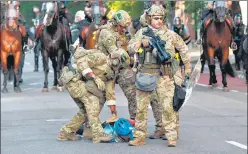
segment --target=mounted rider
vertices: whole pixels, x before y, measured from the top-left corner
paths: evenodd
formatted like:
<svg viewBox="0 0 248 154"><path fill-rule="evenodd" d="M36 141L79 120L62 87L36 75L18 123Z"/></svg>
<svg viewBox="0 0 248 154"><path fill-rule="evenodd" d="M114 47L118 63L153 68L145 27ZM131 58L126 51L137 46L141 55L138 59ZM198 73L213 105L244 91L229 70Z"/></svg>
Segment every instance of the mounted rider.
<svg viewBox="0 0 248 154"><path fill-rule="evenodd" d="M171 30L172 30L182 37L182 38L186 44L187 46L191 41L189 31L186 25L182 23L182 21L180 17L175 17L174 20L174 22L171 28Z"/></svg>
<svg viewBox="0 0 248 154"><path fill-rule="evenodd" d="M222 6L225 7L226 11L225 11L227 16L225 17L229 20L232 27L230 27L231 32L234 37L234 35L235 25L233 19L232 20L232 15L231 11L229 7L230 7L228 2L216 1L208 1L207 8L203 10L201 17L201 24L200 33L200 37L197 41L197 44L201 44L202 43L201 39L202 40L203 35L205 35L207 29L211 22L213 22L214 19L215 21L215 10L218 6ZM234 41L234 39L232 39L232 44L231 42L230 48L233 50L237 50L237 45ZM205 25L206 24L208 25Z"/></svg>

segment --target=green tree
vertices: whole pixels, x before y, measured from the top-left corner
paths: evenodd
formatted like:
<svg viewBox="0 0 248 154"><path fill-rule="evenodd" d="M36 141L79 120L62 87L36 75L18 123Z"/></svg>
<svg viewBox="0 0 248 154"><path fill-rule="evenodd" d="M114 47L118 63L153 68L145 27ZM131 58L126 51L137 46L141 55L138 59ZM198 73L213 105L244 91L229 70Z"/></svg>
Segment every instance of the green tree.
<svg viewBox="0 0 248 154"><path fill-rule="evenodd" d="M202 12L206 7L207 2L201 1L186 1L184 2L185 6L185 13L191 14L192 16L193 21L194 19L194 25L195 35L196 40L197 38L197 29L201 28L200 27L201 19L201 14Z"/></svg>
<svg viewBox="0 0 248 154"><path fill-rule="evenodd" d="M142 1L110 1L112 2L108 2L108 9L116 11L120 10L124 10L128 12L132 18L135 18L139 16L143 13L143 5L144 5Z"/></svg>
<svg viewBox="0 0 248 154"><path fill-rule="evenodd" d="M206 6L207 2L201 1L186 1L184 2L185 6L185 13L192 14L192 19L194 19L194 28L195 30L199 29L200 23L201 14L204 9L205 7L206 9Z"/></svg>

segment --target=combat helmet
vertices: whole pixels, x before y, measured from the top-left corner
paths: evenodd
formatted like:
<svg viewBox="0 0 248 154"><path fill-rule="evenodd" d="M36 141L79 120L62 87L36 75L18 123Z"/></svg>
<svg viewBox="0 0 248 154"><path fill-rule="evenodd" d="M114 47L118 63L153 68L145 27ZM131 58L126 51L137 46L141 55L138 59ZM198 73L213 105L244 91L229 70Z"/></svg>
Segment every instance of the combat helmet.
<svg viewBox="0 0 248 154"><path fill-rule="evenodd" d="M165 16L165 11L163 7L157 5L153 5L147 10L146 15L149 16Z"/></svg>
<svg viewBox="0 0 248 154"><path fill-rule="evenodd" d="M112 20L113 24L115 25L119 25L124 27L128 27L129 26L131 22L131 18L129 14L125 11L124 10L120 10L118 11L113 15Z"/></svg>
<svg viewBox="0 0 248 154"><path fill-rule="evenodd" d="M236 14L234 18L235 19L240 18L242 21L242 15L240 14Z"/></svg>

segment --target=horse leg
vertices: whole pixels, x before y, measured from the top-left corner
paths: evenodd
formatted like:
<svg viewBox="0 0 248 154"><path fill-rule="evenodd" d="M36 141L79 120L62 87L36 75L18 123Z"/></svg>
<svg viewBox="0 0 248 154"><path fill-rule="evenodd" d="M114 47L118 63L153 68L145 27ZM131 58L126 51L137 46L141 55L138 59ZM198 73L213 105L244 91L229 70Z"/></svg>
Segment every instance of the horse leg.
<svg viewBox="0 0 248 154"><path fill-rule="evenodd" d="M19 78L19 67L22 55L23 54L22 51L18 51L20 52L16 52L14 55L14 72L15 76L14 81L14 91L18 93L21 92L21 88L18 86L20 85Z"/></svg>
<svg viewBox="0 0 248 154"><path fill-rule="evenodd" d="M56 78L56 79L60 78L61 74L62 67L63 63L63 50L61 49L59 49L58 54L58 63L57 68L58 78ZM58 86L59 84L58 89L58 91L61 92L63 91L63 88L61 83L59 81Z"/></svg>
<svg viewBox="0 0 248 154"><path fill-rule="evenodd" d="M34 49L34 61L35 65L34 72L38 72L38 66L39 52L39 46L38 45L40 44L36 43Z"/></svg>
<svg viewBox="0 0 248 154"><path fill-rule="evenodd" d="M57 64L56 57L50 57L51 61L52 61L52 65L54 72L54 81L53 88L51 89L56 90L57 88L58 81L57 78Z"/></svg>
<svg viewBox="0 0 248 154"><path fill-rule="evenodd" d="M204 53L202 53L200 58L201 62L201 73L203 73L204 69L205 61L206 61Z"/></svg>
<svg viewBox="0 0 248 154"><path fill-rule="evenodd" d="M217 86L217 82L215 72L215 67L216 69L214 58L214 49L212 48L208 48L208 54L209 58L208 63L210 78L209 81L209 85L212 85L212 89L213 88Z"/></svg>
<svg viewBox="0 0 248 154"><path fill-rule="evenodd" d="M23 81L22 77L24 64L25 58L25 52L22 52L22 54L19 67L19 82L22 83Z"/></svg>
<svg viewBox="0 0 248 154"><path fill-rule="evenodd" d="M7 84L7 73L8 75L7 66L7 60L8 54L6 52L2 51L1 52L1 63L3 71L4 77L3 86L2 93L8 93Z"/></svg>
<svg viewBox="0 0 248 154"><path fill-rule="evenodd" d="M226 48L226 50L224 47L222 54L222 56L220 60L220 67L222 74L222 78L223 90L224 92L228 92L229 90L229 88L227 86L226 73L227 75L226 70L226 66L228 58L229 53L228 50L230 49Z"/></svg>
<svg viewBox="0 0 248 154"><path fill-rule="evenodd" d="M42 92L48 92L48 79L49 68L48 63L49 63L48 59L49 61L48 57L49 59L48 55L48 51L44 50L43 53L43 60L44 72L45 78L44 82L44 86L42 90Z"/></svg>

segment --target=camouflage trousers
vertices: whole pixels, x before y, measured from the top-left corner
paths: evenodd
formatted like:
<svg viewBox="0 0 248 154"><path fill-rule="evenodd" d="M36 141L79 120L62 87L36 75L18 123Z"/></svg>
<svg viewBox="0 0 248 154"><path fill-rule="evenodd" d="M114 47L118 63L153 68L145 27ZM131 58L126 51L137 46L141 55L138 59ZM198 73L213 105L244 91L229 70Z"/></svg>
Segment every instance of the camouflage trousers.
<svg viewBox="0 0 248 154"><path fill-rule="evenodd" d="M158 96L156 91L154 91L153 93L152 91L150 103L153 113L153 115L155 119L156 123L155 128L155 132L158 131L164 131L162 120L162 114L163 110L161 105L158 100Z"/></svg>
<svg viewBox="0 0 248 154"><path fill-rule="evenodd" d="M136 115L137 106L136 99L136 95L135 78L135 73L130 69L124 69L120 71L118 78L118 83L125 95L128 101L128 108L130 116L130 119L135 119ZM162 123L162 108L158 101L158 97L156 92L153 92L151 98L151 105L154 117L156 121L156 123L155 128L156 126L156 131L159 130L163 130Z"/></svg>
<svg viewBox="0 0 248 154"><path fill-rule="evenodd" d="M85 82L79 80L75 82L74 81L70 81L67 86L67 89L73 99L80 109L80 111L74 116L70 122L61 128L61 132L71 133L75 133L80 127L82 123L85 123L87 117L89 124L91 128L93 138L93 142L95 142L99 141L99 136L104 132L99 118L100 108L99 102L99 98L88 92L85 87ZM101 103L104 102L105 101L101 101Z"/></svg>
<svg viewBox="0 0 248 154"><path fill-rule="evenodd" d="M136 102L135 93L136 89L135 84L135 73L131 70L133 69L126 68L128 69L124 69L120 70L117 81L119 85L122 90L128 101L128 108L130 116L130 119L135 119L136 113L137 104Z"/></svg>
<svg viewBox="0 0 248 154"><path fill-rule="evenodd" d="M173 104L172 106L173 100L175 86L174 85L174 80L168 76L160 76L158 79L158 85L156 89L156 94L157 92L159 102L161 105L163 110L162 115L162 121L164 128L166 136L169 140L176 140L177 138L177 114L173 109ZM142 139L145 139L145 134L147 126L148 112L148 105L150 102L152 94L152 92L147 92L136 89L137 111L135 128L134 137Z"/></svg>

